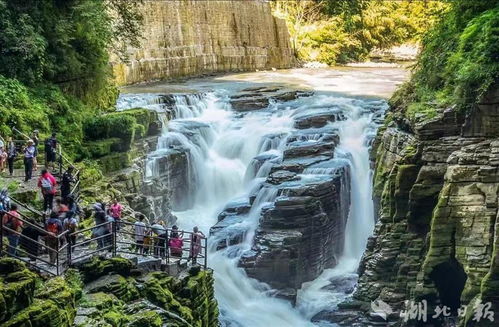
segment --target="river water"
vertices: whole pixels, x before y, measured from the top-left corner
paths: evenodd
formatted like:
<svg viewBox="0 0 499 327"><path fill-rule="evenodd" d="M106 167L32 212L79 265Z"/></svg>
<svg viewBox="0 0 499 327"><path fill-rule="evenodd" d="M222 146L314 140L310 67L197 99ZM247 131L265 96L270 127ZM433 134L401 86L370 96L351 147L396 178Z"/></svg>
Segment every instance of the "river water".
<svg viewBox="0 0 499 327"><path fill-rule="evenodd" d="M196 225L206 234L217 221L218 215L229 202L243 202L253 193L256 197L246 218L227 228L227 232L210 237L209 266L214 270L216 296L220 306L222 326L260 327L279 326L314 326L310 319L320 311L331 308L349 296L344 290L328 287L335 278L356 279L355 272L369 237L374 229L374 220L372 196L372 173L369 158L369 147L387 107L385 100L406 77L406 71L399 68L344 68L340 69L298 69L237 74L190 80L184 83L155 83L125 88L118 102L118 109L146 107L162 113L166 109L173 111L174 119L169 122L159 140L157 150L150 154L145 178L153 178L157 172L157 159L174 147L188 150L188 173L193 184L188 186L182 210L174 212L180 227L189 231ZM303 183L330 174L338 162L350 167L350 209L346 227L344 250L337 266L326 270L316 279L303 284L298 293L296 306L292 306L289 302L273 297L269 286L248 277L238 265L240 257L251 249L263 207L271 205L279 195L276 189L264 185L273 163L280 161L287 146L287 137L295 131L295 119L305 111L335 107L341 111L345 119L329 123L327 127L334 129L339 137L331 167L324 165L319 168L307 168L299 176ZM240 114L231 109L230 96L242 89L256 86L278 86L283 88L313 91L314 95L285 102L271 101L267 108ZM233 231L245 230L242 242L216 252L215 247ZM263 155L273 158L255 169L254 158ZM161 94L175 94L173 104L166 104L161 99ZM304 142L319 142L312 135Z"/></svg>

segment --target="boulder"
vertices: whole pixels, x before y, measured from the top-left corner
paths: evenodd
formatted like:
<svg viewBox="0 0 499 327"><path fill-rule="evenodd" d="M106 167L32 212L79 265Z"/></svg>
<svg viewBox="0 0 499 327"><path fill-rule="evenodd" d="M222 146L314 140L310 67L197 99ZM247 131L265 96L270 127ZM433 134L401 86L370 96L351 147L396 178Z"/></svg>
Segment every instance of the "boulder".
<svg viewBox="0 0 499 327"><path fill-rule="evenodd" d="M345 118L341 110L337 108L320 108L314 109L300 111L294 115L295 127L299 129L316 128L324 127L326 125L330 122L336 122L334 121L344 120Z"/></svg>
<svg viewBox="0 0 499 327"><path fill-rule="evenodd" d="M240 261L240 266L244 268L249 276L264 282L277 290L294 289L300 288L302 283L316 278L324 269L334 267L343 250L344 234L349 208L349 185L348 171L344 169L333 175L310 176L303 180L298 180L296 175L290 172L276 172L269 177L275 184L279 194L287 195L278 197L273 204L263 208L258 229L257 229L252 249L243 255Z"/></svg>

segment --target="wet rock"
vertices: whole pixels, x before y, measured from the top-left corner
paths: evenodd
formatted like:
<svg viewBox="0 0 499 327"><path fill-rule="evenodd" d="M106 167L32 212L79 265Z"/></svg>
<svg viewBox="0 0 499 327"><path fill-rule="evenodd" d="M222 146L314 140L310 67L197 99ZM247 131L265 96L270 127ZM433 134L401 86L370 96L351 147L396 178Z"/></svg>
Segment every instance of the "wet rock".
<svg viewBox="0 0 499 327"><path fill-rule="evenodd" d="M338 130L331 126L327 126L319 128L311 128L293 131L287 138L287 143L292 143L298 141L312 141L333 142L338 145L339 141Z"/></svg>
<svg viewBox="0 0 499 327"><path fill-rule="evenodd" d="M282 170L271 173L267 179L267 182L275 185L280 184L286 181L299 180L299 178L296 173L284 170Z"/></svg>
<svg viewBox="0 0 499 327"><path fill-rule="evenodd" d="M379 205L379 220L373 237L368 241L367 248L359 268L359 284L354 296L357 300L370 301L381 300L389 304L396 314L407 308L403 304L405 300L427 299L430 312L437 305L456 307L460 305L472 305L475 298L489 299L494 307L499 309L499 298L491 295L493 290L497 293L497 278L488 278L498 271L496 256L490 249L496 246L497 228L492 227L497 218L497 211L499 179L499 143L493 132L495 128L488 122L493 122L498 103L488 103L477 107L469 113L463 126L461 113L452 107L438 113L436 117L414 123L407 128L397 123L383 131L375 140L376 168L374 191L375 200ZM379 324L379 319L371 314L365 316ZM452 285L451 290L443 285ZM480 113L479 107L485 110Z"/></svg>
<svg viewBox="0 0 499 327"><path fill-rule="evenodd" d="M300 158L320 155L332 157L334 152L335 143L331 142L316 142L318 141L298 142L289 143L283 153L284 160L289 159L296 158Z"/></svg>
<svg viewBox="0 0 499 327"><path fill-rule="evenodd" d="M277 198L272 205L263 208L259 227L256 233L252 250L242 256L239 266L244 267L249 276L265 282L275 289L299 288L302 283L316 278L323 270L334 266L342 252L346 222L348 214L349 202L349 187L347 170L334 175L309 177L303 180L287 179L274 186L279 189L279 194L285 195ZM281 174L291 177L295 175L289 172Z"/></svg>
<svg viewBox="0 0 499 327"><path fill-rule="evenodd" d="M332 108L322 108L320 109L312 109L300 112L294 115L295 123L295 127L301 129L314 128L318 128L323 127L330 122L334 122L340 120L344 120L345 118L340 109Z"/></svg>
<svg viewBox="0 0 499 327"><path fill-rule="evenodd" d="M358 277L356 274L347 274L349 275L339 276L335 277L329 280L329 284L322 288L325 290L328 290L334 292L346 294L352 294L355 289Z"/></svg>
<svg viewBox="0 0 499 327"><path fill-rule="evenodd" d="M253 88L247 88L231 96L230 102L234 111L241 112L245 112L267 108L271 102L286 102L294 100L300 97L305 97L313 95L313 92L308 91L290 90L285 90L280 87L255 87Z"/></svg>
<svg viewBox="0 0 499 327"><path fill-rule="evenodd" d="M240 112L244 112L263 109L268 107L270 99L266 97L260 96L255 96L250 94L245 96L241 95L237 97L230 100L231 105L233 110Z"/></svg>
<svg viewBox="0 0 499 327"><path fill-rule="evenodd" d="M270 297L271 296L285 300L289 302L294 306L296 304L297 290L293 288L284 288L286 289L272 290L269 293Z"/></svg>
<svg viewBox="0 0 499 327"><path fill-rule="evenodd" d="M190 198L185 195L189 193L190 177L188 172L189 166L189 153L186 149L178 148L166 149L162 154L155 153L156 158L150 158L153 162L155 173L155 178L150 180L146 179L143 186L143 194L147 197L147 201L151 201L155 204L153 207L157 209L156 216L161 217L162 208L169 207L174 210L180 210L188 208L192 205Z"/></svg>
<svg viewBox="0 0 499 327"><path fill-rule="evenodd" d="M230 215L220 220L217 224L216 224L210 228L210 237L216 242L217 246L217 250L223 249L229 246L240 244L244 239L244 237L247 231L247 227L244 227L240 225L247 217L242 215Z"/></svg>
<svg viewBox="0 0 499 327"><path fill-rule="evenodd" d="M220 221L228 216L246 214L250 211L251 207L248 200L246 198L242 198L240 199L234 200L230 202L225 206L224 210L220 213L218 217L218 221Z"/></svg>
<svg viewBox="0 0 499 327"><path fill-rule="evenodd" d="M264 176L268 174L274 163L279 163L282 157L274 153L269 152L265 152L253 158L248 167L245 173L245 181L250 181L257 176ZM269 165L263 169L261 168L265 165Z"/></svg>
<svg viewBox="0 0 499 327"><path fill-rule="evenodd" d="M230 202L218 216L218 223L210 228L210 237L217 242L217 250L223 249L229 246L238 244L242 242L247 231L247 227L238 225L246 219L251 207L247 199L239 199Z"/></svg>

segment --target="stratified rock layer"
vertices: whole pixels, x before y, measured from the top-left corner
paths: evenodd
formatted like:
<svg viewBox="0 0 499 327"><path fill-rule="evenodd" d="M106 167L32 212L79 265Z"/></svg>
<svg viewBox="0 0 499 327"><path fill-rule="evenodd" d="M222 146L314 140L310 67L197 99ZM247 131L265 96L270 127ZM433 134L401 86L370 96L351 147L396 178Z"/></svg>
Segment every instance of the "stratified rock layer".
<svg viewBox="0 0 499 327"><path fill-rule="evenodd" d="M118 84L130 84L153 80L191 76L217 72L238 71L277 68L289 68L296 63L290 43L288 31L284 21L272 16L269 3L261 1L206 1L182 0L164 1L146 0L142 10L144 16L143 37L140 49L128 49L129 60L123 64L117 59L112 63Z"/></svg>
<svg viewBox="0 0 499 327"><path fill-rule="evenodd" d="M458 318L463 326L495 326L489 319L473 320L477 301L492 303L489 309L498 312L499 306L498 220L499 186L499 125L490 123L496 121L499 105L498 93L495 88L465 118L454 108L445 109L435 118L418 122L404 122L399 120L380 131L376 140L376 152L375 198L379 207L379 222L376 227L375 234L370 240L359 270L360 277L355 299L367 302L381 300L391 305L395 312L392 318L397 319L399 311L408 308L404 304L404 300L427 301L430 321L436 306L446 306L455 310L462 305L468 306L467 316ZM345 319L345 325L352 325L353 320ZM416 324L415 319L402 324ZM432 321L438 325L442 321Z"/></svg>

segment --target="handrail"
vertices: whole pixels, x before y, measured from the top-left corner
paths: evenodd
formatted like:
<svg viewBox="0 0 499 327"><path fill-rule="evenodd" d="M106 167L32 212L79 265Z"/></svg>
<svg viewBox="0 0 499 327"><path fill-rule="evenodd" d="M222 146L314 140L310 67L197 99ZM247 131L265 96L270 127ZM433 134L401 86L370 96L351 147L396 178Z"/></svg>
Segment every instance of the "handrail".
<svg viewBox="0 0 499 327"><path fill-rule="evenodd" d="M26 209L32 213L39 217L43 217L43 214L39 211L20 201L12 197L10 197L10 201L15 203L17 205L25 209Z"/></svg>
<svg viewBox="0 0 499 327"><path fill-rule="evenodd" d="M192 232L184 231L177 231L183 242L181 255L170 254L171 249L169 243L172 228L165 228L163 233L159 235L151 235L154 228L150 225L145 226L147 233L145 237L150 239L150 244L139 243L135 238L136 233L126 230L136 225L133 223L112 221L104 222L94 226L73 232L67 230L57 235L53 235L44 229L28 221L21 213L19 218L7 212L3 212L21 221L28 226L34 227L47 242L52 239L51 243L44 244L8 227L3 225L3 214L0 220L0 256L5 255L12 256L26 263L31 267L55 276L65 272L65 270L77 261L102 252L112 252L112 256L117 256L118 254L151 256L160 259L166 263L180 263L182 259L197 265L196 258L201 259L203 268L207 269L207 239L202 237L198 253L193 257ZM32 246L36 246L37 251L41 250L49 254L50 261L37 254L35 258L27 249L13 249L9 244L4 251L3 236L16 235L21 239L25 240ZM104 234L94 235L90 238L85 237L84 232L95 231L104 226ZM22 257L19 253L27 253L28 259ZM91 247L91 243L97 243L97 249ZM76 242L79 235L83 240ZM34 263L29 258L34 259Z"/></svg>

